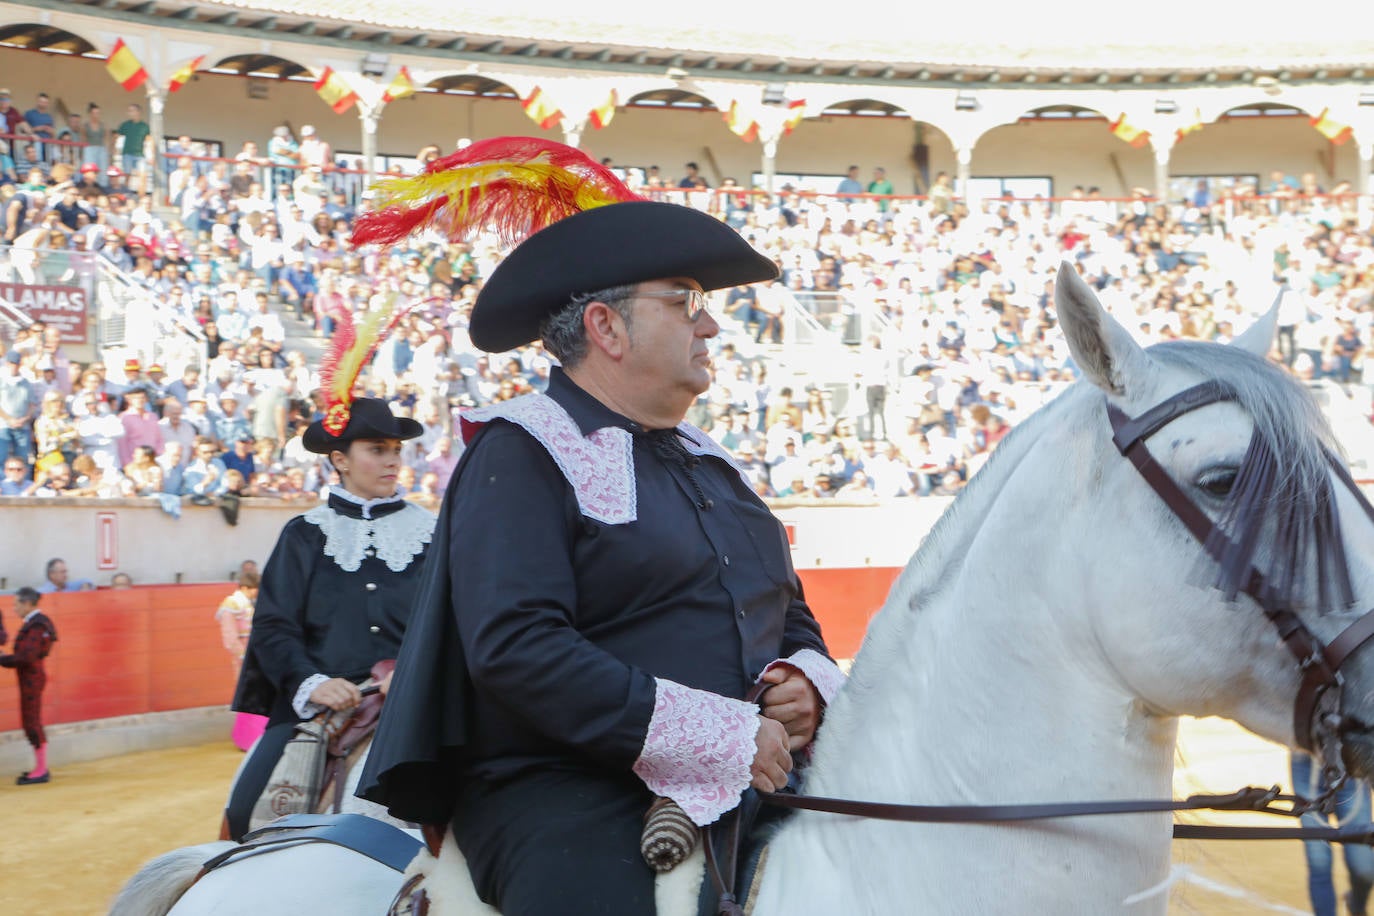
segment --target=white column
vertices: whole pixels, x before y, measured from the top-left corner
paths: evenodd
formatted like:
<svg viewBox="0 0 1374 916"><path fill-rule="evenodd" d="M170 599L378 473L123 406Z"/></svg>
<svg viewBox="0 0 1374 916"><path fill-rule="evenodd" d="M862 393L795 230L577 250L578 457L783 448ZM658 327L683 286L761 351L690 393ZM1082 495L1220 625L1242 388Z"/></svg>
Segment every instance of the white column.
<svg viewBox="0 0 1374 916"><path fill-rule="evenodd" d="M147 84L148 88L149 122L151 147L149 154L148 180L151 184L151 193L154 208L161 206L165 199L163 183L164 163L160 148L164 137L164 114L166 98L150 79Z"/></svg>
<svg viewBox="0 0 1374 916"><path fill-rule="evenodd" d="M575 123L565 118L562 122L562 128L564 136L564 143L569 146L575 148L579 148L582 134L585 127L585 121Z"/></svg>
<svg viewBox="0 0 1374 916"><path fill-rule="evenodd" d="M971 167L972 151L971 147L959 147L955 149L957 160L957 173L956 196L961 199L968 199L968 186L971 175Z"/></svg>
<svg viewBox="0 0 1374 916"><path fill-rule="evenodd" d="M358 113L362 131L361 144L364 167L364 187L370 187L375 179L378 127L383 105L379 103L370 103L360 100L358 104Z"/></svg>
<svg viewBox="0 0 1374 916"><path fill-rule="evenodd" d="M1168 166L1171 156L1171 144L1165 144L1154 147L1155 164L1154 169L1154 191L1156 199L1161 202L1168 202Z"/></svg>
<svg viewBox="0 0 1374 916"><path fill-rule="evenodd" d="M1374 202L1370 199L1372 183L1371 170L1374 166L1374 143L1365 142L1359 145L1358 150L1359 156L1358 179L1356 185L1356 189L1359 195L1357 203L1358 225L1362 228L1368 228L1371 221L1371 214L1374 210Z"/></svg>
<svg viewBox="0 0 1374 916"><path fill-rule="evenodd" d="M778 141L776 137L762 142L762 168L764 179L764 189L771 194L774 190Z"/></svg>

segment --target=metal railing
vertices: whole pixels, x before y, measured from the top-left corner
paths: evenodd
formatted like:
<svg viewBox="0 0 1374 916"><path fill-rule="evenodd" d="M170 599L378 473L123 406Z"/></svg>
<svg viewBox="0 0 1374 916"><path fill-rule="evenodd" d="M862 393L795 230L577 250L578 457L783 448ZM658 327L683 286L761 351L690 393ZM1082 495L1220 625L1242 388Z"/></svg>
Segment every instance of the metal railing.
<svg viewBox="0 0 1374 916"><path fill-rule="evenodd" d="M138 284L105 257L97 255L97 345L103 351L120 350L127 356L136 356L146 365L157 363L169 368L195 366L204 374L208 357L205 334L196 320L167 306L153 292Z"/></svg>

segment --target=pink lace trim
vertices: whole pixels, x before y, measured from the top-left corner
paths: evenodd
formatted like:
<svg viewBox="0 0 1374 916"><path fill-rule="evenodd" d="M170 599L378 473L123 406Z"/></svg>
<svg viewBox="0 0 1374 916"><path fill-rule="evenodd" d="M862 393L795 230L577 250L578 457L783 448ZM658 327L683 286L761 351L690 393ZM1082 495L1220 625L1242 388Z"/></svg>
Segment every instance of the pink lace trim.
<svg viewBox="0 0 1374 916"><path fill-rule="evenodd" d="M685 686L666 679L656 678L656 700L644 747L632 769L655 794L673 799L698 826L709 825L738 804L741 795L751 782L750 766L756 751L755 738L759 725L756 705Z"/></svg>
<svg viewBox="0 0 1374 916"><path fill-rule="evenodd" d="M802 649L786 659L780 659L770 663L759 676L780 665L788 665L800 671L818 691L824 703L829 705L845 682L847 678L832 661L813 649Z"/></svg>
<svg viewBox="0 0 1374 916"><path fill-rule="evenodd" d="M634 478L631 433L619 427L605 427L584 437L576 423L556 401L542 394L532 394L465 412L461 415L461 427L465 443L471 440L477 429L492 419L502 418L521 426L545 447L574 490L581 512L588 517L609 524L624 524L637 519L637 496Z"/></svg>

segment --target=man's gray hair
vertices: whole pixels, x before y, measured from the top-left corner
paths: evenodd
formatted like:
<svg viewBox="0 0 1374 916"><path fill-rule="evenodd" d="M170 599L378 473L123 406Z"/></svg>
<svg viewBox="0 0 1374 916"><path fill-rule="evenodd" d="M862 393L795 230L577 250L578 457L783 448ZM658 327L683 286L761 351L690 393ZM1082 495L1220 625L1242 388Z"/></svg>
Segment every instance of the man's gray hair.
<svg viewBox="0 0 1374 916"><path fill-rule="evenodd" d="M585 357L588 343L583 318L586 306L592 302L601 302L614 309L626 321L627 329L632 325L630 301L638 290L637 285L630 284L574 295L566 306L548 317L540 324L539 333L545 349L557 357L564 368L574 368Z"/></svg>

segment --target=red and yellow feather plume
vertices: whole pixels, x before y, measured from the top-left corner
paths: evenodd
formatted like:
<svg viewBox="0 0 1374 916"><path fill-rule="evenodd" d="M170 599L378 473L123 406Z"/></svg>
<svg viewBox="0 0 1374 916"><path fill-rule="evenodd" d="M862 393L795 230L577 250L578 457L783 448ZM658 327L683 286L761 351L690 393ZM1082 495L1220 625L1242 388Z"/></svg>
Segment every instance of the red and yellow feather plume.
<svg viewBox="0 0 1374 916"><path fill-rule="evenodd" d="M325 394L325 416L321 424L333 436L339 436L347 426L351 415L352 391L358 377L371 360L382 343L415 302L403 303L401 297L393 294L380 307L367 312L356 326L351 313L347 308L336 308L333 313L337 323L328 351L322 356L320 370L321 387Z"/></svg>
<svg viewBox="0 0 1374 916"><path fill-rule="evenodd" d="M459 239L478 228L495 232L506 244L513 244L570 215L607 204L641 199L613 173L577 149L552 141L523 137L502 137L483 140L429 164L421 174L411 177L386 179L373 185L374 210L357 218L351 240L354 245L375 244L392 245L421 230L434 229L451 239Z"/></svg>

